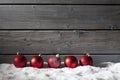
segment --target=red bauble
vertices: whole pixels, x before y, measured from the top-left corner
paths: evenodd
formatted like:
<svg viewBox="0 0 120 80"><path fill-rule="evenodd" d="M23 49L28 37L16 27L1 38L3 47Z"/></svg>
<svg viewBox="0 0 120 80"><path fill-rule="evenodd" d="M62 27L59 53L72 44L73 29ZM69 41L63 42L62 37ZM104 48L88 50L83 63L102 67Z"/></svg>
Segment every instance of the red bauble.
<svg viewBox="0 0 120 80"><path fill-rule="evenodd" d="M84 54L86 55L81 56L79 62L80 60L80 64L83 66L90 65L92 66L93 65L93 61L91 56L88 54Z"/></svg>
<svg viewBox="0 0 120 80"><path fill-rule="evenodd" d="M65 66L70 68L74 68L77 67L78 63L78 61L76 57L74 56L66 56L64 62Z"/></svg>
<svg viewBox="0 0 120 80"><path fill-rule="evenodd" d="M13 61L14 65L18 68L21 68L26 66L27 60L25 56L21 55L17 52L17 54L14 58Z"/></svg>
<svg viewBox="0 0 120 80"><path fill-rule="evenodd" d="M33 56L30 61L30 65L33 67L38 68L42 68L44 63L43 59L42 59L41 55L37 56Z"/></svg>
<svg viewBox="0 0 120 80"><path fill-rule="evenodd" d="M48 66L51 68L59 68L61 65L61 61L58 53L57 55L53 55L48 58Z"/></svg>

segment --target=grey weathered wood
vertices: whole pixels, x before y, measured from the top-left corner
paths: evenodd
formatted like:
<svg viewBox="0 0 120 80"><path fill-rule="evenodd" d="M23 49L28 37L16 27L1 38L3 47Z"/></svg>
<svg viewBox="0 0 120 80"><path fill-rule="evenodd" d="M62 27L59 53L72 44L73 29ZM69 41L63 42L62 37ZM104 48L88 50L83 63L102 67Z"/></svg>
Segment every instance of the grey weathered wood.
<svg viewBox="0 0 120 80"><path fill-rule="evenodd" d="M0 31L0 54L13 54L19 51L24 54L39 53L49 54L56 53L67 54L65 53L72 54L76 53L80 54L83 53L88 52L92 54L112 54L119 54L120 50L120 31ZM57 50L58 47L61 50Z"/></svg>
<svg viewBox="0 0 120 80"><path fill-rule="evenodd" d="M101 63L105 62L120 62L120 55L91 55L92 59L93 57L94 66L104 66L106 65ZM0 64L3 63L13 63L13 59L15 55L0 55ZM24 55L27 59L27 63L28 61L29 62L32 56L35 56L33 55ZM44 62L47 62L47 60L50 55L43 55L43 58ZM61 61L62 62L64 62L65 56L68 56L66 55L60 55ZM79 58L82 56L80 55L72 55L75 56L78 60L79 62ZM44 67L48 67L46 63L46 66L44 63ZM63 68L64 67L64 63L62 63ZM28 64L28 66L30 66L29 63Z"/></svg>
<svg viewBox="0 0 120 80"><path fill-rule="evenodd" d="M120 29L120 6L107 6L97 5L99 6L91 5L0 5L0 29Z"/></svg>
<svg viewBox="0 0 120 80"><path fill-rule="evenodd" d="M41 3L41 4L48 3L52 3L50 4L54 3L65 4L120 4L120 1L118 0L0 0L0 3L38 3L36 4Z"/></svg>

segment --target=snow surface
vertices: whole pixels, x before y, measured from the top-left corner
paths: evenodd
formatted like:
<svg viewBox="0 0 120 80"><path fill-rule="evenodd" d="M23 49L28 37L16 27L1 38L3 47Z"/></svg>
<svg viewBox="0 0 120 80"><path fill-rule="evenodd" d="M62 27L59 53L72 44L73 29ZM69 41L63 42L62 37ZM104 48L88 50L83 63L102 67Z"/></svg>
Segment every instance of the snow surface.
<svg viewBox="0 0 120 80"><path fill-rule="evenodd" d="M67 67L55 69L51 68L41 68L41 69L29 67L21 68L17 68L12 64L7 64L3 63L5 64L0 64L0 80L120 80L120 63L108 63L108 66L106 67L102 67L86 66L79 66L75 68L71 69L72 68L65 68Z"/></svg>

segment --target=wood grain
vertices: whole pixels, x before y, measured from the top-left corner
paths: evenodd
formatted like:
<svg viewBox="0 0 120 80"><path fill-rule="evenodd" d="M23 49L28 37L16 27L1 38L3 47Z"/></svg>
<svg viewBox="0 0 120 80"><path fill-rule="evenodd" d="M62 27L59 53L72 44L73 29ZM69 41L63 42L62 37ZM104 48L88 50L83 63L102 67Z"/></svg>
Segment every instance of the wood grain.
<svg viewBox="0 0 120 80"><path fill-rule="evenodd" d="M42 4L49 3L54 4L52 3L59 4L120 4L120 1L118 0L0 0L0 3L3 3L1 4L6 3L12 3L10 4L17 3L33 3L33 4L37 3L38 5L38 3Z"/></svg>
<svg viewBox="0 0 120 80"><path fill-rule="evenodd" d="M92 5L0 5L0 29L111 29L120 29L120 6L110 6L112 5L107 6L97 5L98 6Z"/></svg>
<svg viewBox="0 0 120 80"><path fill-rule="evenodd" d="M34 54L38 53L49 54L57 53L66 54L79 54L88 52L92 54L119 54L120 50L120 42L119 44L120 38L120 31L74 31L63 31L59 30L61 31L0 31L0 53L3 54L14 54L18 51L19 51L24 54ZM57 50L58 47L61 50Z"/></svg>

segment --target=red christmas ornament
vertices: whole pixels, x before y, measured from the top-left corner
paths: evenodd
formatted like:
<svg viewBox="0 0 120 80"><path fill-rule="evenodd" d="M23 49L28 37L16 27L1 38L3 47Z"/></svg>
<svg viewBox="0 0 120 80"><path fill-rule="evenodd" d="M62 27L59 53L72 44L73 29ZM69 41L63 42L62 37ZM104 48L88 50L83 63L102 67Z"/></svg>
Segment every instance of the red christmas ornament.
<svg viewBox="0 0 120 80"><path fill-rule="evenodd" d="M61 66L61 62L59 54L55 55L53 55L48 58L48 66L51 68L59 68Z"/></svg>
<svg viewBox="0 0 120 80"><path fill-rule="evenodd" d="M42 68L44 63L44 62L41 55L37 56L33 56L30 61L30 65L33 67L38 68Z"/></svg>
<svg viewBox="0 0 120 80"><path fill-rule="evenodd" d="M66 56L64 62L65 66L70 68L74 68L77 67L78 63L78 61L76 57L74 56Z"/></svg>
<svg viewBox="0 0 120 80"><path fill-rule="evenodd" d="M93 66L93 62L92 57L88 54L84 54L86 55L81 56L79 61L81 62L79 63L83 66L89 65Z"/></svg>
<svg viewBox="0 0 120 80"><path fill-rule="evenodd" d="M26 66L27 60L25 56L19 54L19 52L16 53L18 54L14 57L13 61L14 65L18 68L21 68Z"/></svg>

